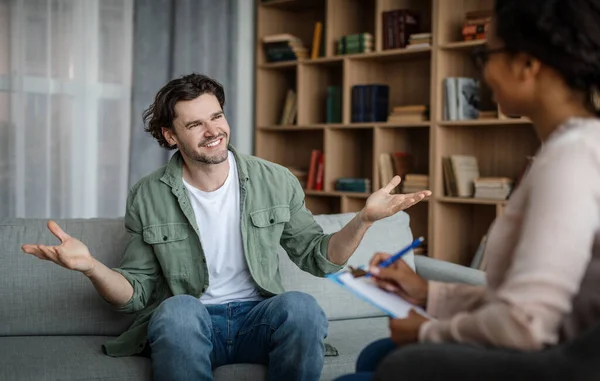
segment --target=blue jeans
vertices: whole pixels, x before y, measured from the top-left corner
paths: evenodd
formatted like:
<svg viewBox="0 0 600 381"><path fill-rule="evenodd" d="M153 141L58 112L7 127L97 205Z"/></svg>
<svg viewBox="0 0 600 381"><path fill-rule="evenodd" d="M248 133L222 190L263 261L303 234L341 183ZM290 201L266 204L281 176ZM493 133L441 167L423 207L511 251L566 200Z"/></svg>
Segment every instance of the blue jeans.
<svg viewBox="0 0 600 381"><path fill-rule="evenodd" d="M318 380L323 367L325 350L324 341L327 334L328 322L324 312L312 296L298 292L287 292L259 302L236 302L219 305L204 305L198 299L188 295L178 295L165 300L153 314L148 327L148 336L155 380L213 380L213 368L227 364L242 363L263 364L268 366L268 380Z"/></svg>
<svg viewBox="0 0 600 381"><path fill-rule="evenodd" d="M335 381L371 381L378 366L383 359L389 354L398 348L395 343L388 338L384 339L381 339L370 344L363 349L357 360L356 367L356 373L343 376L336 379Z"/></svg>

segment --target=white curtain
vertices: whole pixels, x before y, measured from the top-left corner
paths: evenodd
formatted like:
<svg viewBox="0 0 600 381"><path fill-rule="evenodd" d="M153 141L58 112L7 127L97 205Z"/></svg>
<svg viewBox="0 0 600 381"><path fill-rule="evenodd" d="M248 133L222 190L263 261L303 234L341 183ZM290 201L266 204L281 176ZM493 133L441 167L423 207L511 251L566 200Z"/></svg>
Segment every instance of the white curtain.
<svg viewBox="0 0 600 381"><path fill-rule="evenodd" d="M0 0L0 217L81 218L122 216L125 208L129 159L133 8L133 0Z"/></svg>

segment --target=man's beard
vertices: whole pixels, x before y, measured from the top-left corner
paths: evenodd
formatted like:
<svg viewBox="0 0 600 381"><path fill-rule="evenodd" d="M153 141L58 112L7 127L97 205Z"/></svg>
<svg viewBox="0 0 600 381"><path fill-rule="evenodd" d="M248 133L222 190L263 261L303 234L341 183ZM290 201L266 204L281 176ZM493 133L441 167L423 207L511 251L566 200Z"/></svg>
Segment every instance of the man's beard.
<svg viewBox="0 0 600 381"><path fill-rule="evenodd" d="M227 148L223 152L219 152L212 155L208 155L197 152L185 145L180 145L179 148L183 153L191 159L197 162L207 164L218 164L223 162L227 159L228 155ZM226 146L228 141L228 136L225 134L221 134L216 137L209 138L202 142L198 147L200 148L207 143L216 139L222 138Z"/></svg>

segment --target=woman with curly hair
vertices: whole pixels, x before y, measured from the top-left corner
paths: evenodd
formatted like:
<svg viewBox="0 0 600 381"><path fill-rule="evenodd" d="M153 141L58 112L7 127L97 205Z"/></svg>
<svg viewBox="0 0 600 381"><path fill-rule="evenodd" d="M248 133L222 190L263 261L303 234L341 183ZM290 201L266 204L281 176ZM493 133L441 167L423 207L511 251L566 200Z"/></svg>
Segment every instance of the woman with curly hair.
<svg viewBox="0 0 600 381"><path fill-rule="evenodd" d="M485 80L505 114L530 117L543 143L526 175L509 200L504 214L495 221L488 234L486 253L488 259L487 286L475 286L423 280L401 261L386 270L375 266L390 255L378 252L372 260L372 271L382 286L424 307L434 318L430 320L412 312L406 319L390 319L391 338L378 341L364 349L357 363L357 374L345 376L338 380L381 380L478 379L482 380L519 379L588 379L600 371L586 365L589 341L582 341L581 335L590 331L600 345L600 328L593 329L600 321L600 118L600 0L496 0L486 46L475 55ZM573 366L573 361L579 361L581 366Z"/></svg>

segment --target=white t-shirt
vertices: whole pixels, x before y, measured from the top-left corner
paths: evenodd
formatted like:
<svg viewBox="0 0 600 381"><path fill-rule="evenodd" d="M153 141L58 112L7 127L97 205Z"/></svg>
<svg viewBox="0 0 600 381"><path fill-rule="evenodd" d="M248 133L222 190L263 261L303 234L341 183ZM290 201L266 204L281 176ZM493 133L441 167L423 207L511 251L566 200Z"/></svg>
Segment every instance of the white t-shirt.
<svg viewBox="0 0 600 381"><path fill-rule="evenodd" d="M198 189L183 180L185 186L192 205L199 230L201 243L207 262L209 277L209 287L200 299L205 304L222 304L234 301L241 301L262 300L255 283L250 274L243 250L240 220L240 194L238 173L234 155L229 151L228 158L230 167L228 177L220 188L211 192L206 192Z"/></svg>

